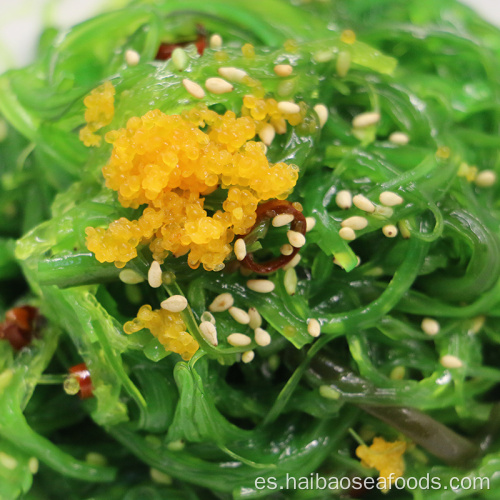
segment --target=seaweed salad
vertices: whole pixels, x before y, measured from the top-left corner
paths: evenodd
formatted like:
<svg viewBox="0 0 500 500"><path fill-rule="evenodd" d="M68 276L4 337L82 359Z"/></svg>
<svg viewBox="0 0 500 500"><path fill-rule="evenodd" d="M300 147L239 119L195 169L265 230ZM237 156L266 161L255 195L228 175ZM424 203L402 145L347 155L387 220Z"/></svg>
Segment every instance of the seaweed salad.
<svg viewBox="0 0 500 500"><path fill-rule="evenodd" d="M261 0L136 0L63 31L45 29L33 64L0 75L0 499L150 500L390 498L411 499L500 498L500 436L500 218L498 173L500 168L500 32L466 7L452 0L307 1Z"/></svg>

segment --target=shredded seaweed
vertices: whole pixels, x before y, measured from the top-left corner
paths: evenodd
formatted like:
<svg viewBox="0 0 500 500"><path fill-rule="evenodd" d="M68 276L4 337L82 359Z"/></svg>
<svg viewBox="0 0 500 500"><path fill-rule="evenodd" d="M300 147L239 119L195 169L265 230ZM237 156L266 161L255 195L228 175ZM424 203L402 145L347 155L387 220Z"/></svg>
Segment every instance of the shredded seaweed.
<svg viewBox="0 0 500 500"><path fill-rule="evenodd" d="M348 498L356 492L316 488L288 490L290 482L316 473L327 479L376 475L356 458L355 449L379 435L387 441L405 441L404 477L465 478L488 478L489 488L454 490L392 487L387 495L395 499L497 498L500 493L498 424L500 280L500 185L495 179L500 173L500 32L454 0L287 2L283 0L139 1L88 20L59 35L48 29L33 65L0 75L0 314L17 304L37 306L45 319L30 344L17 352L0 337L0 499L71 499ZM250 138L271 165L294 165L299 169L295 188L278 196L285 201L259 200L297 215L294 227L306 243L292 249L287 228L270 222L281 211L257 215L247 231L227 235L226 260L213 272L197 266L183 251L161 252L151 247L153 232L134 241L137 256L126 262L99 262L87 247L86 228L106 229L119 220L138 221L145 205L127 203L106 185L103 169L116 152L112 136L152 110L191 119L203 109L217 117L249 117L256 128ZM162 301L179 294L187 299L187 307L168 316L182 326L196 350L185 356L134 319L143 304L151 305L149 320L159 321ZM226 171L211 189L197 190L207 221L230 211L225 204L232 186L257 192L246 179L230 180ZM93 397L83 400L72 395L70 368L84 362L92 379ZM259 311L248 324L210 306L220 293L230 293L237 309ZM204 83L223 67L243 70L227 93L210 92ZM279 120L255 110L267 99L299 105ZM112 87L113 97L90 118L87 96L101 93ZM199 121L190 132L218 144L214 125ZM369 199L343 207L336 200L341 191ZM156 258L162 272L158 288L149 286L151 264ZM185 78L202 85L205 94L200 100L186 89ZM176 46L182 51L157 61L159 46ZM269 294L246 285L253 279L271 281ZM247 256L237 260L232 244L244 239ZM94 145L86 148L78 135L87 126ZM201 56L194 42L205 32L207 45ZM291 75L278 76L275 65L292 65ZM248 336L248 342L227 342L235 331ZM205 333L214 318L218 342ZM256 327L266 331L272 341L257 340ZM351 228L346 219L364 217L361 227ZM209 45L213 34L221 35L222 45ZM262 132L262 126L272 124L272 140ZM182 183L170 190L181 199ZM140 325L131 333L124 325Z"/></svg>

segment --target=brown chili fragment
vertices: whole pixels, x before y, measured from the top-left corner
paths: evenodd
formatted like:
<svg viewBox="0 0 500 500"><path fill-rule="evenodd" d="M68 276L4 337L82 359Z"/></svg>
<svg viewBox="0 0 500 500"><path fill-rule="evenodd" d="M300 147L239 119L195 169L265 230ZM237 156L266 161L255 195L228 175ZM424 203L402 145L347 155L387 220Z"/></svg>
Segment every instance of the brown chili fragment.
<svg viewBox="0 0 500 500"><path fill-rule="evenodd" d="M205 49L207 45L207 33L205 29L202 25L197 25L197 36L196 40L191 40L183 42L172 43L162 42L155 57L156 60L167 60L171 58L173 51L177 48L183 48L189 45L194 43L200 56L203 55Z"/></svg>
<svg viewBox="0 0 500 500"><path fill-rule="evenodd" d="M80 389L79 392L80 399L86 399L94 397L92 380L88 369L86 363L80 363L80 364L73 366L69 369L70 376L75 378L77 380Z"/></svg>
<svg viewBox="0 0 500 500"><path fill-rule="evenodd" d="M36 334L39 328L41 317L37 308L27 305L23 306L17 307L11 309L6 312L5 321L0 324L0 339L5 339L10 343L13 349L17 351L29 345Z"/></svg>
<svg viewBox="0 0 500 500"><path fill-rule="evenodd" d="M305 236L307 225L304 215L291 203L285 200L271 200L258 206L256 213L257 215L255 224L247 234L249 234L264 221L273 219L280 214L291 214L294 218L291 222L291 230L300 233ZM246 257L241 261L241 265L259 274L269 274L281 268L291 261L296 256L300 249L293 247L293 251L288 255L282 255L266 262L260 263L255 261L252 253L247 253Z"/></svg>

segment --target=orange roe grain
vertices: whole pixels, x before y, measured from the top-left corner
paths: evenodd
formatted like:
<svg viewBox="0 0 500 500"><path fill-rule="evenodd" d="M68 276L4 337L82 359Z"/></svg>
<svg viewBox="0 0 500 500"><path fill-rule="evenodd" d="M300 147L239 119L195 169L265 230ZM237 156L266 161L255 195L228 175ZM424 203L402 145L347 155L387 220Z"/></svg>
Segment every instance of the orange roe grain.
<svg viewBox="0 0 500 500"><path fill-rule="evenodd" d="M384 480L386 487L385 491L387 491L395 480L403 475L405 470L405 465L403 456L408 445L403 441L386 442L383 437L375 437L370 447L363 445L358 446L356 450L357 457L361 459L361 464L368 468L376 468L379 472L379 478Z"/></svg>
<svg viewBox="0 0 500 500"><path fill-rule="evenodd" d="M98 135L94 133L112 122L114 115L114 101L115 89L111 83L108 81L102 85L93 90L84 100L84 105L86 106L85 119L87 125L80 130L79 135L80 140L88 147L95 147L100 145L102 138Z"/></svg>
<svg viewBox="0 0 500 500"><path fill-rule="evenodd" d="M248 43L247 43L243 45L241 50L244 57L248 58L250 59L255 57L255 49L253 45Z"/></svg>
<svg viewBox="0 0 500 500"><path fill-rule="evenodd" d="M257 132L260 132L265 125L269 124L273 126L277 134L286 134L287 122L293 126L300 124L306 116L307 110L305 103L299 103L300 109L299 113L284 114L279 110L277 101L272 98L265 98L259 97L254 94L244 96L241 111L242 116L253 118Z"/></svg>
<svg viewBox="0 0 500 500"><path fill-rule="evenodd" d="M347 44L351 45L355 43L356 39L356 35L354 31L349 29L345 29L347 30L342 31L340 38L341 41Z"/></svg>
<svg viewBox="0 0 500 500"><path fill-rule="evenodd" d="M186 330L186 326L181 317L180 313L171 312L164 309L155 310L149 305L143 305L139 310L136 318L131 321L125 323L124 328L125 333L130 334L134 333L145 328L149 330L159 341L163 345L167 351L171 351L180 354L185 361L189 361L199 347L198 343Z"/></svg>

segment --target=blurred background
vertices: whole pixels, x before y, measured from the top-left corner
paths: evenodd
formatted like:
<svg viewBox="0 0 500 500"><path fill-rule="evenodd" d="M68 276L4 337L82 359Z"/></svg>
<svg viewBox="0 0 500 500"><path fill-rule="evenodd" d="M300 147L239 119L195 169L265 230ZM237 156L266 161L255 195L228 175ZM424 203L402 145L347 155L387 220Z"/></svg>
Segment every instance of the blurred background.
<svg viewBox="0 0 500 500"><path fill-rule="evenodd" d="M0 74L8 68L23 66L31 61L42 27L48 25L65 28L100 12L121 6L127 3L127 0L0 0ZM500 0L462 0L462 2L470 6L480 13L485 19L500 26ZM437 7L440 0L436 0Z"/></svg>

